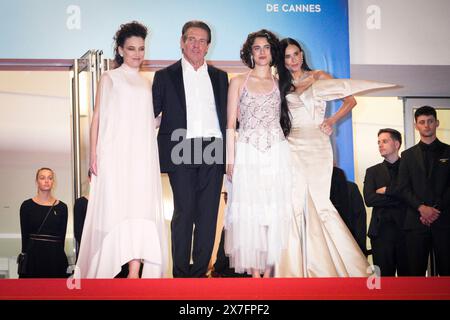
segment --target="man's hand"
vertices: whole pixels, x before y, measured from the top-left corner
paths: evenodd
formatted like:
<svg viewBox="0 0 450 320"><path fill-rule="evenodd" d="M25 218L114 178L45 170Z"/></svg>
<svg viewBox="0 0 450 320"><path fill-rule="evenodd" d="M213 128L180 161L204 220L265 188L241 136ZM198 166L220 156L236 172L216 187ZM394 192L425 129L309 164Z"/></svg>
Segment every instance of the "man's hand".
<svg viewBox="0 0 450 320"><path fill-rule="evenodd" d="M428 226L429 226L435 221L439 218L441 211L433 207L428 206L424 205L420 205L418 209L418 210L420 214L420 221L424 224Z"/></svg>

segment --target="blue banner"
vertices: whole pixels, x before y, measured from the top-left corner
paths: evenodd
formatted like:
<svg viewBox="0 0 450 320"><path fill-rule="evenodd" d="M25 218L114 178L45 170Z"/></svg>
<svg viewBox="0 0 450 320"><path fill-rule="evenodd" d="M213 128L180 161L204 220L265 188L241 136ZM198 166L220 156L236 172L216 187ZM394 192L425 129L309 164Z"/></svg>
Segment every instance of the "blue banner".
<svg viewBox="0 0 450 320"><path fill-rule="evenodd" d="M212 29L212 43L206 59L213 60L238 61L240 48L248 33L264 28L271 30L281 38L289 36L298 40L304 47L310 67L327 71L336 78L349 78L348 0L315 0L310 1L290 0L189 0L130 0L126 1L100 0L18 0L16 1L3 1L0 5L0 21L1 35L0 58L5 59L29 58L34 59L64 59L77 58L90 49L102 49L107 57L112 58L113 37L120 24L134 20L144 23L150 30L147 45L146 59L155 60L175 60L181 56L179 43L182 25L189 20L198 19L207 22ZM336 136L338 155L337 164L345 170L348 179L353 180L353 151L351 118L349 117L339 125ZM337 109L338 104L331 104L332 114Z"/></svg>

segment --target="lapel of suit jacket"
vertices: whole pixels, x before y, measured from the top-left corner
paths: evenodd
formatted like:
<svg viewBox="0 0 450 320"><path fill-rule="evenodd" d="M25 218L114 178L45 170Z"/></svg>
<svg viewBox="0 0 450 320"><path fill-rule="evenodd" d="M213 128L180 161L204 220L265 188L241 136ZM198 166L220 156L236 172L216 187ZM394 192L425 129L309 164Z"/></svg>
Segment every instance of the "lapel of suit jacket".
<svg viewBox="0 0 450 320"><path fill-rule="evenodd" d="M216 109L217 115L219 119L219 124L220 122L220 114L219 93L219 85L218 72L212 68L208 65L208 72L211 82L213 89L216 107Z"/></svg>
<svg viewBox="0 0 450 320"><path fill-rule="evenodd" d="M435 158L433 159L433 163L430 169L429 176L431 178L435 167L439 166L438 165L439 159L441 159L445 150L444 146L438 139L437 144L437 149L435 154Z"/></svg>
<svg viewBox="0 0 450 320"><path fill-rule="evenodd" d="M184 85L183 78L183 74L181 62L181 58L174 66L170 71L171 76L172 80L175 85L176 92L178 96L181 103L180 105L186 117L186 99Z"/></svg>

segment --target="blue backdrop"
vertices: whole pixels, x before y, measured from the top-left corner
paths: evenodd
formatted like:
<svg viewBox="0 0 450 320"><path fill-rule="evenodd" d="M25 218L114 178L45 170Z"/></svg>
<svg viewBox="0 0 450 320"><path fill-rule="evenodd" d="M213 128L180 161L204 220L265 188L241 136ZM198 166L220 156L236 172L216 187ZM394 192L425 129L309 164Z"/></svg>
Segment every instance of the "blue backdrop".
<svg viewBox="0 0 450 320"><path fill-rule="evenodd" d="M287 36L295 38L301 42L305 49L309 65L314 69L323 69L338 78L349 78L348 0L315 0L310 1L282 0L131 0L124 1L102 0L17 0L15 1L2 1L0 5L0 58L28 58L63 59L79 57L89 49L102 49L107 57L112 57L113 35L121 23L137 20L148 26L150 30L147 46L146 59L171 60L180 58L179 42L182 26L187 20L197 19L204 20L212 27L213 38L207 60L239 60L239 50L248 33L264 28L272 30L282 38ZM353 151L351 118L349 117L338 126L336 134L337 158L338 165L344 169L349 179L353 181ZM330 111L334 112L339 104L330 104Z"/></svg>

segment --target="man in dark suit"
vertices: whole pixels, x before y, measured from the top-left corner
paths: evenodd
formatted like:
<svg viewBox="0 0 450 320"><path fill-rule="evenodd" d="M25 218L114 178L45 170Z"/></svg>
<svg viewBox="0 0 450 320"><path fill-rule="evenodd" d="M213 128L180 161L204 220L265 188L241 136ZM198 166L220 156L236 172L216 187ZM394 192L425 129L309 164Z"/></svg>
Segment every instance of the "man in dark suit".
<svg viewBox="0 0 450 320"><path fill-rule="evenodd" d="M406 211L406 206L398 193L398 177L400 162L399 151L402 141L401 134L396 130L388 128L379 130L378 135L378 145L380 154L385 160L378 164L367 169L364 182L364 188L363 192L367 207L373 207L372 215L368 231L368 235L371 240L373 263L380 268L381 276L403 276L408 276L408 264L406 250L405 233L403 229Z"/></svg>
<svg viewBox="0 0 450 320"><path fill-rule="evenodd" d="M162 115L158 136L158 142L161 172L168 173L174 200L174 212L171 224L173 271L173 277L205 277L213 248L221 188L224 174L226 115L228 82L228 78L225 72L206 64L205 59L211 40L211 30L206 23L199 21L189 21L183 26L180 44L182 51L182 58L174 64L155 73L153 84L153 99L155 116ZM190 266L192 243L192 264Z"/></svg>
<svg viewBox="0 0 450 320"><path fill-rule="evenodd" d="M415 113L415 127L420 135L420 142L402 153L402 158L399 175L399 187L408 206L405 222L407 252L411 276L422 276L426 274L428 258L432 251L435 257L437 273L442 276L450 276L450 146L438 140L436 134L439 123L435 109L429 106L424 106L417 109Z"/></svg>
<svg viewBox="0 0 450 320"><path fill-rule="evenodd" d="M363 253L367 256L368 254L366 244L366 213L363 199L357 185L353 182L347 180L345 173L341 168L334 166L332 174L330 195L330 199L336 209L349 230L358 244Z"/></svg>
<svg viewBox="0 0 450 320"><path fill-rule="evenodd" d="M348 182L344 171L340 168L335 165L333 167L331 183L330 195L330 199L336 209L349 230L353 233L353 225L349 194Z"/></svg>
<svg viewBox="0 0 450 320"><path fill-rule="evenodd" d="M351 181L347 181L349 195L350 211L352 215L352 229L351 231L362 252L363 252L366 257L369 255L366 242L367 236L367 216L366 209L363 198L357 184Z"/></svg>
<svg viewBox="0 0 450 320"><path fill-rule="evenodd" d="M222 277L251 277L251 275L244 273L236 273L234 268L230 267L230 262L228 256L226 256L224 247L225 243L225 231L222 227L221 236L215 262L213 268L211 272L211 277L215 278ZM225 205L227 205L228 197L228 190L222 192L224 199Z"/></svg>

